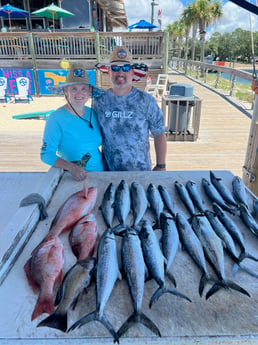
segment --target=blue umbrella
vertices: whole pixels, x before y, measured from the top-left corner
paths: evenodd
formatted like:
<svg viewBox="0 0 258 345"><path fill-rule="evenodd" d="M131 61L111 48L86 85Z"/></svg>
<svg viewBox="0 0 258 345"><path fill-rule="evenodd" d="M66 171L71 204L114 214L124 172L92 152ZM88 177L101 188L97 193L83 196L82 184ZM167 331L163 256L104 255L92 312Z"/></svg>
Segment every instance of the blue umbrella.
<svg viewBox="0 0 258 345"><path fill-rule="evenodd" d="M157 28L157 26L142 19L143 20L141 20L136 23L129 26L127 27L130 29L150 29Z"/></svg>
<svg viewBox="0 0 258 345"><path fill-rule="evenodd" d="M9 27L11 31L11 18L25 18L29 16L29 12L12 6L9 4L3 5L5 6L0 7L0 17L8 18L9 20Z"/></svg>

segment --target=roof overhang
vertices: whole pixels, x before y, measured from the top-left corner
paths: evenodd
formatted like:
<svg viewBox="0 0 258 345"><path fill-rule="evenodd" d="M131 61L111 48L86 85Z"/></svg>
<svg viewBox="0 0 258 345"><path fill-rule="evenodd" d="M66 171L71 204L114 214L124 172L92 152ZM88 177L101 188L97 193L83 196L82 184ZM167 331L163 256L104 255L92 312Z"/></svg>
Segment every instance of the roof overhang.
<svg viewBox="0 0 258 345"><path fill-rule="evenodd" d="M106 13L109 19L114 27L126 27L127 29L128 23L128 22L124 4L124 0L97 0L99 7L103 9Z"/></svg>

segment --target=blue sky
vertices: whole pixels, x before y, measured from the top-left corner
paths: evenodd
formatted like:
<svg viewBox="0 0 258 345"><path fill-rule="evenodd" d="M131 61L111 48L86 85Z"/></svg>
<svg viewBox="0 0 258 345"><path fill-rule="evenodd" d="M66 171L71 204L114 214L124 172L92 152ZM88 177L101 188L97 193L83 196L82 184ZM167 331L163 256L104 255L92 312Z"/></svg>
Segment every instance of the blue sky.
<svg viewBox="0 0 258 345"><path fill-rule="evenodd" d="M218 22L208 28L208 36L215 32L225 33L226 32L232 32L239 27L245 30L250 30L251 26L253 31L258 31L258 16L251 14L247 11L236 5L232 2L227 0L222 0L224 15ZM193 0L154 0L158 5L154 7L154 24L158 26L157 16L158 10L162 9L162 29L164 30L167 25L179 19L184 7L191 3ZM151 21L151 0L138 0L134 1L130 0L124 0L127 17L130 25L141 19ZM256 0L247 0L250 2L256 5Z"/></svg>

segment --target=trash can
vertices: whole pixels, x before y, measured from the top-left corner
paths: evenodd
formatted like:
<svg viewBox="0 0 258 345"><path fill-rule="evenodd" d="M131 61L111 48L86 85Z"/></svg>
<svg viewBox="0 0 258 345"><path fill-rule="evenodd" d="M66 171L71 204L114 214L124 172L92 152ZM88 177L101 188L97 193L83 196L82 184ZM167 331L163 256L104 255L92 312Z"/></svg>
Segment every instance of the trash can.
<svg viewBox="0 0 258 345"><path fill-rule="evenodd" d="M193 96L194 98L193 91L193 86L190 84L181 83L177 83L170 86L170 95L176 100L171 102L171 107L169 127L169 132L181 132L185 131L186 126L188 129L191 113L191 109L194 105ZM178 121L177 118L177 113L178 115Z"/></svg>

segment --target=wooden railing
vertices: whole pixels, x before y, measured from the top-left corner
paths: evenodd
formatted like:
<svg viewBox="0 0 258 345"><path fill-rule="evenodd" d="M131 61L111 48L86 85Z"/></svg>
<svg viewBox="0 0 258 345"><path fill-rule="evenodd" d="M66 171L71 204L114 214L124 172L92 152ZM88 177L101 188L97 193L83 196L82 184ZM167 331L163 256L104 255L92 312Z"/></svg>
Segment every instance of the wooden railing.
<svg viewBox="0 0 258 345"><path fill-rule="evenodd" d="M163 40L165 33L161 32L151 32L135 33L127 32L123 33L115 32L101 32L99 33L91 32L30 32L0 33L0 59L15 59L19 58L34 59L59 59L63 57L90 59L106 58L116 45L124 45L129 48L134 58L154 58L161 59L164 53Z"/></svg>
<svg viewBox="0 0 258 345"><path fill-rule="evenodd" d="M235 94L239 91L237 84L237 77L245 80L251 83L253 79L252 73L243 71L243 70L212 64L204 63L197 61L188 60L171 57L169 60L169 66L185 74L206 84L211 86L216 89L220 90L220 83L222 80L222 73L225 73L229 75L229 79L227 84L226 89L222 90L225 95L231 96L235 96L241 103L241 99ZM247 99L246 103L251 104L251 109L253 108L254 94L250 88L240 91L246 93L241 97ZM216 78L210 78L210 72L216 72ZM225 84L222 85L225 87Z"/></svg>

